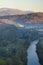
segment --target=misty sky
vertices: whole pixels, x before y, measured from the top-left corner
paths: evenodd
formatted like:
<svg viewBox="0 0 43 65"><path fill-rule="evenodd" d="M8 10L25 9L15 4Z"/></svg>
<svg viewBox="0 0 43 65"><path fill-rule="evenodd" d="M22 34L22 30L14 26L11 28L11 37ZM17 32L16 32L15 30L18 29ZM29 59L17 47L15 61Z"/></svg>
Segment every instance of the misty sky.
<svg viewBox="0 0 43 65"><path fill-rule="evenodd" d="M43 0L0 0L0 8L4 8L2 7L7 8L11 8L23 10L28 10L33 11L37 11L41 12L42 11L43 13Z"/></svg>

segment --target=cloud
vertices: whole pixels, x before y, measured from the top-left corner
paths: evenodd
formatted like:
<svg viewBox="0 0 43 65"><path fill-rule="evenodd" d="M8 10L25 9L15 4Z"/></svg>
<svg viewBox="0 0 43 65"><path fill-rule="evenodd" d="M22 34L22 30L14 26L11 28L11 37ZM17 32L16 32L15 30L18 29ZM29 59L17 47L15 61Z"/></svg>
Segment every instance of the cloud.
<svg viewBox="0 0 43 65"><path fill-rule="evenodd" d="M21 24L17 24L17 26L22 27L23 27L25 26Z"/></svg>

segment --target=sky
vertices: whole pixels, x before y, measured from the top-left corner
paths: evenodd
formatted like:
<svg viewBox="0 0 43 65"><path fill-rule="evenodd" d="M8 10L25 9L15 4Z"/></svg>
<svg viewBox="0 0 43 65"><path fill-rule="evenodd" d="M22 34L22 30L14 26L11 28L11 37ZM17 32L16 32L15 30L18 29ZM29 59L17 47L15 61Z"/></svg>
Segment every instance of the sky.
<svg viewBox="0 0 43 65"><path fill-rule="evenodd" d="M0 0L0 8L8 8L19 9L25 11L29 11L27 10L32 11L39 12L43 12L43 0Z"/></svg>

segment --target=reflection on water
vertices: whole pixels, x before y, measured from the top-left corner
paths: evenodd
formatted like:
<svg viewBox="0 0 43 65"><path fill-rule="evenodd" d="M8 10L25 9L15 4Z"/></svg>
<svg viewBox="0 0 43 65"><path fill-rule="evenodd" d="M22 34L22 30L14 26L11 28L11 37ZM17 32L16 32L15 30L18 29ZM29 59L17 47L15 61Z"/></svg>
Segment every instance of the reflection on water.
<svg viewBox="0 0 43 65"><path fill-rule="evenodd" d="M27 57L27 65L40 65L38 57L36 51L36 45L38 42L38 40L31 42L31 44L27 51L28 56Z"/></svg>

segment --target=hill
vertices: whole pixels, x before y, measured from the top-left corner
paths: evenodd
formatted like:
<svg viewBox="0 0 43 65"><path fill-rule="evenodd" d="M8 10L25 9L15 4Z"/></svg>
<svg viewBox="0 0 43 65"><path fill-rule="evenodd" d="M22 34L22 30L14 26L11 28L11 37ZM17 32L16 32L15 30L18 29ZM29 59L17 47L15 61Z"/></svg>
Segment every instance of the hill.
<svg viewBox="0 0 43 65"><path fill-rule="evenodd" d="M17 9L5 8L0 8L0 16L4 16L11 15L17 15L20 14L18 15L25 14L25 12Z"/></svg>
<svg viewBox="0 0 43 65"><path fill-rule="evenodd" d="M39 12L35 13L33 13L20 15L12 15L4 16L0 16L1 21L2 19L6 20L4 19L8 20L7 19L14 22L19 23L25 24L38 23L43 23L43 13Z"/></svg>

